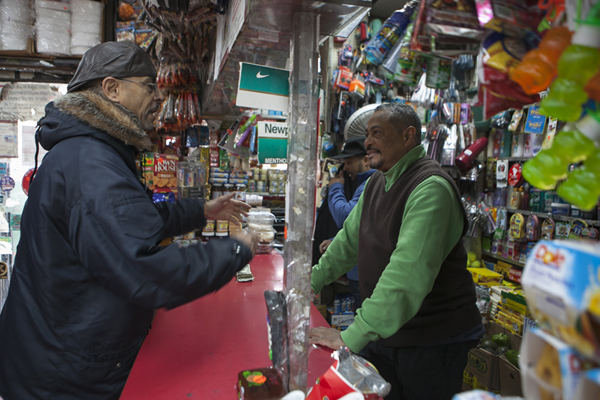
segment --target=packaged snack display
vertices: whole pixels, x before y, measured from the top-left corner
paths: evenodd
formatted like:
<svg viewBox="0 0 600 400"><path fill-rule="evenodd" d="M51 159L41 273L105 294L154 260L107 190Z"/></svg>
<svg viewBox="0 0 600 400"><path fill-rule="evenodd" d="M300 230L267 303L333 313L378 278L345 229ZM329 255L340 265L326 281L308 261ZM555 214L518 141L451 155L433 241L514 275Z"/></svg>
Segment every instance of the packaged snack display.
<svg viewBox="0 0 600 400"><path fill-rule="evenodd" d="M548 241L542 240L534 247L525 267L522 279L522 284L527 296L529 306L540 327L550 332L576 349L585 356L596 361L600 359L600 245L577 241Z"/></svg>
<svg viewBox="0 0 600 400"><path fill-rule="evenodd" d="M567 177L569 164L575 163L583 161L595 151L595 143L600 141L600 115L595 113L585 117L574 126L566 127L556 135L552 144L551 148L540 151L535 157L524 164L522 173L524 178L532 185L540 189L547 190L555 189L557 181Z"/></svg>
<svg viewBox="0 0 600 400"><path fill-rule="evenodd" d="M144 153L141 162L143 177L148 188L155 191L177 192L177 171L178 157L174 155L153 153Z"/></svg>

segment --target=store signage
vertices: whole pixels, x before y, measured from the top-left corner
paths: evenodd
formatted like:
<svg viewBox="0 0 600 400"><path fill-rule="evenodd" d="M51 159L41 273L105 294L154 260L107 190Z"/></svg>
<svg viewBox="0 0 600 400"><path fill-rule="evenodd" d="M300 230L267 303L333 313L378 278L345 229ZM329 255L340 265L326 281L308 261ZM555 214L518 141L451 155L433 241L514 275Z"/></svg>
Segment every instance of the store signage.
<svg viewBox="0 0 600 400"><path fill-rule="evenodd" d="M15 182L14 179L7 175L4 175L0 180L0 187L3 191L7 192L12 190L15 186Z"/></svg>
<svg viewBox="0 0 600 400"><path fill-rule="evenodd" d="M288 131L288 124L286 123L271 122L259 121L257 124L258 148L258 158L260 164L279 163L287 163Z"/></svg>
<svg viewBox="0 0 600 400"><path fill-rule="evenodd" d="M240 63L240 76L236 101L236 106L241 107L261 108L278 111L288 112L289 84L289 71L281 69L246 63Z"/></svg>

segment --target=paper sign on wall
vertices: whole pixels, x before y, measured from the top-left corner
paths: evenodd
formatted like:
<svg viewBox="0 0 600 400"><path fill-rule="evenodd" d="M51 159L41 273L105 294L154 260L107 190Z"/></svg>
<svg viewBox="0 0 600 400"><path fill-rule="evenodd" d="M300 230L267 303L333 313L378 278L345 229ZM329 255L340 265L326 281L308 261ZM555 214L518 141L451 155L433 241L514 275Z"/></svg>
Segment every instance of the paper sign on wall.
<svg viewBox="0 0 600 400"><path fill-rule="evenodd" d="M263 108L276 111L288 112L289 84L289 71L281 69L246 63L240 63L240 76L236 104L239 107Z"/></svg>
<svg viewBox="0 0 600 400"><path fill-rule="evenodd" d="M260 164L279 163L287 163L288 129L289 129L287 123L283 123L259 121L257 124L258 148L258 159Z"/></svg>
<svg viewBox="0 0 600 400"><path fill-rule="evenodd" d="M11 158L18 157L18 123L15 121L0 121L0 157L9 157Z"/></svg>

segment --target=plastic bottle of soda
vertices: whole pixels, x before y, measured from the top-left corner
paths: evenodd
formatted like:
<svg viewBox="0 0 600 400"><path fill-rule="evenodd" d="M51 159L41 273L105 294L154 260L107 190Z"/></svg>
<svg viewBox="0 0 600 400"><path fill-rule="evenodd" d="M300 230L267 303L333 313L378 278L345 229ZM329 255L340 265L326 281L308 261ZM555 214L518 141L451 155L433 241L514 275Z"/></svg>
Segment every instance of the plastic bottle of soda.
<svg viewBox="0 0 600 400"><path fill-rule="evenodd" d="M558 27L547 31L544 36L537 49L529 51L523 58L521 63L516 67L510 71L510 79L519 84L527 94L535 94L548 88L557 75L557 65L561 55L571 42L572 33L565 27Z"/></svg>
<svg viewBox="0 0 600 400"><path fill-rule="evenodd" d="M551 148L543 150L532 159L526 162L523 167L522 174L525 179L533 186L539 189L546 190L551 190L555 188L558 181L567 177L568 169L570 164L583 161L594 151L596 143L600 143L600 115L598 113L588 115L576 124L575 127L567 128L556 135Z"/></svg>
<svg viewBox="0 0 600 400"><path fill-rule="evenodd" d="M600 53L598 49L600 45L600 3L596 3L589 12L587 17L572 38L572 44L563 51L558 63L558 77L551 85L549 95L540 102L540 113L564 121L577 121L581 115L583 103L587 101L588 96L584 88L588 82L597 71L600 66Z"/></svg>
<svg viewBox="0 0 600 400"><path fill-rule="evenodd" d="M561 184L557 190L558 195L573 205L585 211L590 211L596 208L600 194L600 149L593 149L593 152L588 157L582 166L576 168L573 172L569 173L567 180Z"/></svg>

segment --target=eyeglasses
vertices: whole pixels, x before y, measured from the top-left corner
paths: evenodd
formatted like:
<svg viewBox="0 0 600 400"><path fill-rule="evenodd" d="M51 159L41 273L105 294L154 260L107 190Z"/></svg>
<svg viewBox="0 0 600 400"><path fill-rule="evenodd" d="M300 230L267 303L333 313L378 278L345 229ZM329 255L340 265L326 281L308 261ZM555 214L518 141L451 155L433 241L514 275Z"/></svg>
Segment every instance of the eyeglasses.
<svg viewBox="0 0 600 400"><path fill-rule="evenodd" d="M120 80L129 82L134 83L145 85L147 87L151 90L151 93L156 93L158 88L157 84L156 83L152 83L137 81L119 78L118 79Z"/></svg>

